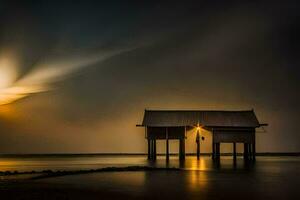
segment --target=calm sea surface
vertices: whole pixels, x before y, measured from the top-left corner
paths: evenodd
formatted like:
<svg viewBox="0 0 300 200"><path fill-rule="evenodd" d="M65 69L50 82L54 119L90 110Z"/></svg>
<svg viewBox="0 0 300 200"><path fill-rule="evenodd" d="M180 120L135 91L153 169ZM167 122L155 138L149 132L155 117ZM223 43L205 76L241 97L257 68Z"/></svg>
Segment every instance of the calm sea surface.
<svg viewBox="0 0 300 200"><path fill-rule="evenodd" d="M148 162L145 156L72 156L14 157L4 157L0 158L0 171L30 171L34 170L37 171L49 169L58 170L95 169L111 166L140 166L179 167L187 170L179 171L148 171L126 172L107 172L73 175L15 182L0 182L0 195L9 199L49 199L209 199L271 199L273 200L300 199L300 157L257 157L255 164L246 164L240 156L234 164L231 157L222 157L219 164L212 162L211 157L203 157L199 160L192 156L188 156L185 162L179 162L177 157L171 157L171 161L167 163L163 157L159 157L157 162Z"/></svg>
<svg viewBox="0 0 300 200"><path fill-rule="evenodd" d="M200 160L197 160L195 156L187 156L185 162L180 162L177 156L171 156L169 162L166 162L164 156L158 156L157 162L149 162L146 156L139 156L123 155L117 156L95 155L62 155L56 156L52 155L30 156L21 156L0 156L0 171L17 171L21 172L28 171L57 170L70 170L93 169L97 169L107 167L141 166L168 167L176 167L191 170L195 170L208 171L224 169L247 169L254 166L244 164L242 157L238 157L237 162L234 164L231 156L225 156L221 158L220 165L215 165L209 156L202 156ZM268 166L268 169L279 170L283 167L287 167L291 166L295 167L299 167L300 161L300 157L257 157L257 161L254 167L260 169Z"/></svg>

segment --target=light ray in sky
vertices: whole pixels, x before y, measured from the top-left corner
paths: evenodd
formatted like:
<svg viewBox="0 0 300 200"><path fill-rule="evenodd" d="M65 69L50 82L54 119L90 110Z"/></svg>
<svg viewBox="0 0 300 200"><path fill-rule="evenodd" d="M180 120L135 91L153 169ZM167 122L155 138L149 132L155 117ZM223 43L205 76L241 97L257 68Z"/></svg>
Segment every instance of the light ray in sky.
<svg viewBox="0 0 300 200"><path fill-rule="evenodd" d="M0 90L8 87L16 80L17 74L17 70L16 57L10 53L6 52L5 54L0 54Z"/></svg>
<svg viewBox="0 0 300 200"><path fill-rule="evenodd" d="M129 48L126 49L116 50L102 51L94 53L87 55L77 55L65 56L62 58L49 58L44 60L38 64L30 71L23 76L23 77L16 81L15 80L17 69L17 67L11 63L13 63L13 58L3 56L0 60L0 105L8 104L16 101L29 95L46 91L53 89L53 84L60 81L65 79L83 68L103 61L123 52L130 50Z"/></svg>

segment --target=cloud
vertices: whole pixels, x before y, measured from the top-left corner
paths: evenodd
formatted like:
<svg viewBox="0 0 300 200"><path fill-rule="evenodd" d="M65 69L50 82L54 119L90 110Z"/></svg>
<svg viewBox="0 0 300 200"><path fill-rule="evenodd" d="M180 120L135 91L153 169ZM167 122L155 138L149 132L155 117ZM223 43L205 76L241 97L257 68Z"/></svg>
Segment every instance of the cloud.
<svg viewBox="0 0 300 200"><path fill-rule="evenodd" d="M63 80L67 78L86 67L90 66L94 64L102 62L114 56L125 52L134 49L132 48L123 48L119 49L107 50L102 50L91 53L92 52L76 53L71 55L55 56L50 57L43 60L34 66L33 69L21 77L20 79L16 80L17 66L12 64L15 58L11 57L5 56L0 57L0 70L1 74L0 79L0 105L12 103L18 100L33 94L44 92L50 90L54 88L53 84Z"/></svg>

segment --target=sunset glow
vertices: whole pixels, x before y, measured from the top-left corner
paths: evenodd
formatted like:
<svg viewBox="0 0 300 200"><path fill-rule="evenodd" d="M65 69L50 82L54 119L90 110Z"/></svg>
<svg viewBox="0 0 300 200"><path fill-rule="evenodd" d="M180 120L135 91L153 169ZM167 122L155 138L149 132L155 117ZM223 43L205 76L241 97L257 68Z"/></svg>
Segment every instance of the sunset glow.
<svg viewBox="0 0 300 200"><path fill-rule="evenodd" d="M287 3L283 6L273 4L231 3L208 3L195 2L187 4L183 3L103 3L98 2L88 3L84 1L76 3L65 2L57 3L50 1L14 3L6 0L0 7L1 14L0 55L0 113L4 120L10 116L10 123L0 119L2 145L0 149L4 154L16 151L23 153L90 152L112 152L116 153L131 152L147 153L144 138L144 131L135 127L141 118L143 109L198 110L255 110L260 121L271 125L265 128L267 133L257 134L257 151L276 152L299 152L299 139L297 121L300 112L298 107L299 76L297 46L298 24L295 16L299 13L295 7ZM212 133L203 128L200 120L193 123L186 131L186 153L195 153L198 131L201 153L210 153L212 146ZM170 152L178 152L178 147L170 144ZM221 145L223 151L231 150L231 146ZM243 147L236 147L241 152ZM280 12L279 17L273 15ZM282 139L283 131L286 136ZM263 8L270 8L267 12Z"/></svg>
<svg viewBox="0 0 300 200"><path fill-rule="evenodd" d="M75 1L59 0L25 1L1 0L0 7L0 194L1 200L37 199L108 200L114 199L133 200L203 199L207 200L234 199L252 200L269 199L275 200L290 199L300 199L300 125L300 66L300 1L210 1L91 1L83 0Z"/></svg>
<svg viewBox="0 0 300 200"><path fill-rule="evenodd" d="M130 50L130 48L125 48L120 50L106 51L101 51L100 53L96 53L92 52L87 55L70 55L63 58L49 59L37 64L32 70L27 73L22 77L16 81L17 72L16 68L21 66L13 65L13 57L6 57L0 58L0 105L3 105L11 103L30 95L50 90L54 88L54 84L63 80L69 77L83 68L91 65L105 60L109 58L122 52Z"/></svg>
<svg viewBox="0 0 300 200"><path fill-rule="evenodd" d="M17 76L17 67L16 60L17 58L11 54L7 53L6 53L1 54L0 52L0 90L8 87L16 80Z"/></svg>

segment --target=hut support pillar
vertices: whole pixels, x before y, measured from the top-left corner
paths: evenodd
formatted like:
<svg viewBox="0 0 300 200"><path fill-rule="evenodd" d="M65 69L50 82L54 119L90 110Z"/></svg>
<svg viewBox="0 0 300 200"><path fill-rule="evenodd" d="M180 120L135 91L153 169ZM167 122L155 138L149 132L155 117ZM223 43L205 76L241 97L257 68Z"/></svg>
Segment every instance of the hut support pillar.
<svg viewBox="0 0 300 200"><path fill-rule="evenodd" d="M150 139L150 159L153 160L154 160L154 158L153 155L154 157L153 150L154 146L153 145L153 139Z"/></svg>
<svg viewBox="0 0 300 200"><path fill-rule="evenodd" d="M234 141L233 146L233 159L236 160L236 143Z"/></svg>
<svg viewBox="0 0 300 200"><path fill-rule="evenodd" d="M200 157L200 146L198 142L197 144L197 158L199 161Z"/></svg>
<svg viewBox="0 0 300 200"><path fill-rule="evenodd" d="M170 140L166 139L166 160L169 160L169 141Z"/></svg>
<svg viewBox="0 0 300 200"><path fill-rule="evenodd" d="M148 158L150 161L151 157L151 142L149 138L147 139L148 147Z"/></svg>
<svg viewBox="0 0 300 200"><path fill-rule="evenodd" d="M149 153L148 156L150 161L152 158L152 143L151 139L148 139L149 143L148 142L149 146L149 147L148 151Z"/></svg>
<svg viewBox="0 0 300 200"><path fill-rule="evenodd" d="M157 155L156 146L156 139L153 139L153 160L156 160Z"/></svg>
<svg viewBox="0 0 300 200"><path fill-rule="evenodd" d="M169 158L169 145L168 132L168 128L166 128L166 159L168 162Z"/></svg>
<svg viewBox="0 0 300 200"><path fill-rule="evenodd" d="M249 160L252 160L253 158L252 144L253 143L249 143L248 145L249 153Z"/></svg>
<svg viewBox="0 0 300 200"><path fill-rule="evenodd" d="M219 159L220 159L220 143L216 143L216 158Z"/></svg>
<svg viewBox="0 0 300 200"><path fill-rule="evenodd" d="M180 160L184 160L185 158L185 139L183 138L179 140L180 144L179 142L179 156Z"/></svg>
<svg viewBox="0 0 300 200"><path fill-rule="evenodd" d="M256 158L256 143L255 132L254 130L252 137L252 152L253 156L252 154L252 158L255 162Z"/></svg>
<svg viewBox="0 0 300 200"><path fill-rule="evenodd" d="M196 139L197 147L197 160L199 160L200 156L200 134L198 129L197 131Z"/></svg>
<svg viewBox="0 0 300 200"><path fill-rule="evenodd" d="M215 157L215 153L216 155L215 148L215 143L213 141L212 146L212 158L214 161Z"/></svg>
<svg viewBox="0 0 300 200"><path fill-rule="evenodd" d="M253 152L253 159L255 162L256 158L256 153L255 140L252 145L254 146L252 146Z"/></svg>
<svg viewBox="0 0 300 200"><path fill-rule="evenodd" d="M248 158L248 143L244 143L244 154L243 155L245 160L249 159Z"/></svg>

